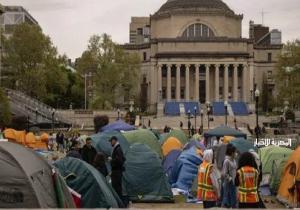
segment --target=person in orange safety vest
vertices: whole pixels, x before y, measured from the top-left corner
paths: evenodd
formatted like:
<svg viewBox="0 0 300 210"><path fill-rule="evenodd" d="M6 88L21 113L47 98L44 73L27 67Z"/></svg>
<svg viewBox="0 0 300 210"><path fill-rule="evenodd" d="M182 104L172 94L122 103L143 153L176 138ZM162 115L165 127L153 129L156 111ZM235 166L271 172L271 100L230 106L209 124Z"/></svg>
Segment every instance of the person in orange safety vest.
<svg viewBox="0 0 300 210"><path fill-rule="evenodd" d="M256 170L256 165L255 160L253 156L250 152L246 152L241 155L239 159L239 166L237 171L236 182L235 182L238 187L238 194L239 208L259 208L258 182L259 177L259 173L257 169Z"/></svg>
<svg viewBox="0 0 300 210"><path fill-rule="evenodd" d="M198 191L197 196L198 200L204 201L203 202L204 209L205 208L211 208L216 207L216 203L219 197L219 191L220 187L219 186L218 177L215 173L214 166L212 163L213 159L213 151L211 150L205 150L203 156L203 163L200 165L198 173Z"/></svg>

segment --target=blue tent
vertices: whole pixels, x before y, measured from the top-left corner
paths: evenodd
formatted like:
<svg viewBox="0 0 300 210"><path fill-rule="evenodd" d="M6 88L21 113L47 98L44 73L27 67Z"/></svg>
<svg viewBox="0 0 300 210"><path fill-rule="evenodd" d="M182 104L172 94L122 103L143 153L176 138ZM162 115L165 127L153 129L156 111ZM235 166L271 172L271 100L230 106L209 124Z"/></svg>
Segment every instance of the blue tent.
<svg viewBox="0 0 300 210"><path fill-rule="evenodd" d="M184 146L184 150L187 150L193 147L194 146L199 149L203 150L203 152L206 148L204 144L197 140L191 140L189 143Z"/></svg>
<svg viewBox="0 0 300 210"><path fill-rule="evenodd" d="M93 146L95 147L98 152L102 152L108 156L110 156L112 152L112 147L110 142L109 141L112 136L113 136L117 137L121 147L124 153L126 153L129 147L129 144L125 138L120 132L114 131L106 131L104 132L95 134L91 136Z"/></svg>
<svg viewBox="0 0 300 210"><path fill-rule="evenodd" d="M100 132L109 131L128 131L135 130L135 127L126 123L125 122L121 120L118 120L105 126L101 128Z"/></svg>
<svg viewBox="0 0 300 210"><path fill-rule="evenodd" d="M178 158L172 170L171 182L173 188L178 188L186 191L190 191L193 184L193 182L196 177L198 173L198 168L199 166L202 162L202 158L197 154L197 150L196 147L193 147L188 150L183 151L179 157Z"/></svg>
<svg viewBox="0 0 300 210"><path fill-rule="evenodd" d="M174 150L172 151L164 158L163 163L163 167L164 171L167 175L169 177L169 181L172 174L172 169L175 164L177 159L181 153L183 151L179 150Z"/></svg>

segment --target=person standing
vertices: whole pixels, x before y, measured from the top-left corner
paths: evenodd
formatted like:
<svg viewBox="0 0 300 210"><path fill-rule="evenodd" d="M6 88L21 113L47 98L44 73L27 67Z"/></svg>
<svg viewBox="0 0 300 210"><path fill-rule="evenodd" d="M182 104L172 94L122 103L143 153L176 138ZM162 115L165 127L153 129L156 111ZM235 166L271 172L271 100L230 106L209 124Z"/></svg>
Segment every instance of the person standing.
<svg viewBox="0 0 300 210"><path fill-rule="evenodd" d="M98 152L95 157L94 162L93 160L93 165L105 178L108 174L108 172L105 162L106 159L105 156L102 152Z"/></svg>
<svg viewBox="0 0 300 210"><path fill-rule="evenodd" d="M239 167L237 171L237 175L235 181L236 186L238 186L238 192L239 208L258 208L261 206L259 205L258 186L259 173L256 167L257 167L253 155L249 152L245 152L240 156L239 161Z"/></svg>
<svg viewBox="0 0 300 210"><path fill-rule="evenodd" d="M94 161L95 157L97 153L96 149L92 146L92 140L89 136L86 140L86 144L84 146L81 151L82 159L86 162L92 165Z"/></svg>
<svg viewBox="0 0 300 210"><path fill-rule="evenodd" d="M203 202L203 207L206 208L211 208L216 207L216 203L219 197L220 188L217 176L215 173L214 167L212 163L213 159L213 150L205 150L203 156L203 163L200 165L198 175L198 191L197 196L198 200L204 201Z"/></svg>
<svg viewBox="0 0 300 210"><path fill-rule="evenodd" d="M111 176L112 186L121 199L121 200L125 200L124 199L122 191L122 179L123 173L125 169L124 166L125 158L121 147L118 141L117 137L113 136L110 140L112 148L113 147L112 151L111 160L111 171L112 169Z"/></svg>
<svg viewBox="0 0 300 210"><path fill-rule="evenodd" d="M236 191L235 180L236 176L237 166L235 159L236 149L232 144L228 144L226 150L226 154L222 170L222 178L223 182L222 187L222 207L231 208L237 208Z"/></svg>
<svg viewBox="0 0 300 210"><path fill-rule="evenodd" d="M69 152L68 152L66 156L69 157L80 159L82 160L82 157L79 151L80 151L80 146L79 142L75 141L72 145Z"/></svg>

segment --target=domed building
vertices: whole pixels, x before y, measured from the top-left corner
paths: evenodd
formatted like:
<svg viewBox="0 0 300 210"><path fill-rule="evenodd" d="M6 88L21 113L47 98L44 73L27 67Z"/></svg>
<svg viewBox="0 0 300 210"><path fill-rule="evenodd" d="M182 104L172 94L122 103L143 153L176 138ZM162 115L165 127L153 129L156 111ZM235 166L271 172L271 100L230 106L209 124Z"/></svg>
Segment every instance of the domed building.
<svg viewBox="0 0 300 210"><path fill-rule="evenodd" d="M185 103L213 104L241 102L247 104L252 103L255 88L261 89L264 78L267 78L268 86L271 94L275 91L273 79L277 58L281 51L281 32L277 30L270 31L268 27L250 22L249 38L242 38L242 25L243 15L237 14L225 3L221 0L168 0L159 10L149 17L133 17L130 26L130 43L123 46L126 51L139 53L143 62L141 73L141 93L146 100L147 109L154 111L160 111L168 102Z"/></svg>

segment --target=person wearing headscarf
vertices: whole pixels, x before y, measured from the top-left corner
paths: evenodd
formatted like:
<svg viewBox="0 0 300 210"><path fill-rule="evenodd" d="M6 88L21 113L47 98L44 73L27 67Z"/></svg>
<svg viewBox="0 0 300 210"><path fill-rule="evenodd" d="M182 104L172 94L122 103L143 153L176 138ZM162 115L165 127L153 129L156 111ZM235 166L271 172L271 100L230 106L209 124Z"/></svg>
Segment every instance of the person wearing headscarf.
<svg viewBox="0 0 300 210"><path fill-rule="evenodd" d="M213 158L213 150L205 150L203 156L203 163L200 165L198 173L198 191L197 196L198 200L202 200L203 202L203 207L206 208L211 208L216 207L217 201L219 197L219 191L220 187L219 186L218 179L214 171Z"/></svg>
<svg viewBox="0 0 300 210"><path fill-rule="evenodd" d="M245 152L240 156L239 161L239 165L236 178L235 183L238 188L238 194L239 208L259 208L258 183L258 177L259 173L257 169L256 168L256 163L253 155L249 152Z"/></svg>

